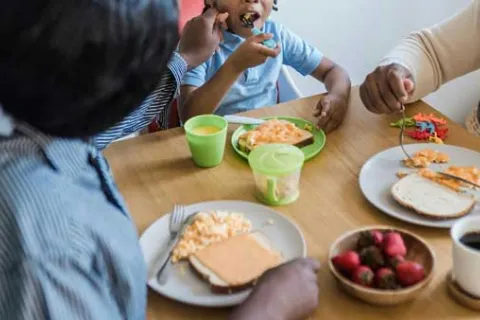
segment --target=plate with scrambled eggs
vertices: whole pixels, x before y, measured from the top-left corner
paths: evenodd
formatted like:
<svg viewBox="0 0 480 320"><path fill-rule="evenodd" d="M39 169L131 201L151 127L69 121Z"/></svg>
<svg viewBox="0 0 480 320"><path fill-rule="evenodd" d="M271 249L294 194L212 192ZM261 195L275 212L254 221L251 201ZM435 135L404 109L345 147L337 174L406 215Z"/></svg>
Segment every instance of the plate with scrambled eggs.
<svg viewBox="0 0 480 320"><path fill-rule="evenodd" d="M210 245L217 243L238 235L253 232L260 232L268 238L272 245L283 257L285 261L306 256L306 244L302 233L298 226L287 217L267 207L253 203L240 201L214 201L190 205L186 207L186 213L196 215L191 224L186 228L172 253L172 260L166 268L165 283L161 284L155 279L149 280L148 284L151 289L166 297L186 304L209 307L226 307L238 305L248 297L250 289L232 293L220 294L214 293L206 282L193 271L188 261L190 256ZM142 235L140 239L140 245L148 268L152 268L155 260L166 245L170 237L169 226L170 214L166 214L151 225Z"/></svg>

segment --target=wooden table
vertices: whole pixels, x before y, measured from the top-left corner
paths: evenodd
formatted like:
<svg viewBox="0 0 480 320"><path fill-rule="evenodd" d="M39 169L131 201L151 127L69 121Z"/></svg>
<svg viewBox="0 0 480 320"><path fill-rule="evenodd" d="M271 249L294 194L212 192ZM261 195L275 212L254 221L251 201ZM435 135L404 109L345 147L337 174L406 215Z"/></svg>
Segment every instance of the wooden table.
<svg viewBox="0 0 480 320"><path fill-rule="evenodd" d="M292 205L278 208L278 211L292 218L301 226L307 241L309 255L322 261L323 267L319 275L319 282L321 289L320 306L311 319L379 319L386 316L390 319L470 319L479 318L477 314L457 305L447 294L444 279L451 266L451 244L448 231L423 228L400 222L383 214L370 205L363 196L358 185L359 171L364 162L378 152L398 144L398 129L389 127L388 123L396 118L374 115L365 110L359 98L357 89L353 89L350 111L342 127L328 136L326 148L320 155L305 165L302 175L300 200ZM225 158L221 165L212 169L198 169L192 163L182 129L175 129L116 143L108 148L105 153L112 167L117 183L127 202L140 234L164 213L170 211L174 203L185 204L213 200L243 200L255 202L253 180L247 163L236 155L231 146L227 146ZM423 236L432 246L436 253L438 266L434 280L422 297L412 303L393 308L375 308L352 299L338 290L326 264L330 244L344 232L361 226L383 224L406 228ZM184 305L168 300L150 291L148 305L148 319L224 319L229 310L203 309ZM258 117L274 115L295 116L313 120L312 111L319 98L318 96L295 101L272 108L252 111L249 115ZM480 140L467 132L459 125L450 122L450 133L447 143L480 151ZM435 111L423 101L409 107L407 113L412 114L418 112L430 113Z"/></svg>

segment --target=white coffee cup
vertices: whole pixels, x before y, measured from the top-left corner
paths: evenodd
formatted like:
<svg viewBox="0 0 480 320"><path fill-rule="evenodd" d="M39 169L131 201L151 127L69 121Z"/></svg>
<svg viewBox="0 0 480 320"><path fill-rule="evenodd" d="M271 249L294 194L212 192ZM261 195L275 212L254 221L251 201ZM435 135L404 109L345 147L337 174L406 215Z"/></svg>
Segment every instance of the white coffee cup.
<svg viewBox="0 0 480 320"><path fill-rule="evenodd" d="M453 275L458 285L469 294L480 298L480 251L475 250L465 245L459 241L465 235L474 232L480 232L480 217L470 217L459 220L451 229L451 235L453 242Z"/></svg>

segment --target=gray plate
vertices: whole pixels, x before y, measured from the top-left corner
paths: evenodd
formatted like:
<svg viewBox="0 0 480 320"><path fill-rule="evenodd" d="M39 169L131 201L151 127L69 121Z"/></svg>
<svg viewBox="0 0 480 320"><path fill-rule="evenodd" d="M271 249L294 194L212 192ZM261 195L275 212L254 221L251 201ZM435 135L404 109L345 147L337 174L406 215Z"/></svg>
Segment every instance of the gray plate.
<svg viewBox="0 0 480 320"><path fill-rule="evenodd" d="M224 210L241 213L252 222L253 230L259 230L268 237L276 250L280 252L287 261L299 257L305 257L307 252L304 238L298 226L288 218L267 207L248 202L236 201L214 201L189 205L186 209L188 215L202 211ZM212 293L208 285L191 271L187 263L180 263L168 267L168 277L165 285L160 285L157 280L151 280L147 283L153 290L164 296L186 304L209 307L227 307L240 304L248 297L250 290L228 295L221 295ZM140 244L147 266L151 267L155 258L168 241L169 233L169 213L152 224L143 234L140 239Z"/></svg>
<svg viewBox="0 0 480 320"><path fill-rule="evenodd" d="M398 181L396 174L399 171L409 171L409 169L404 167L401 161L405 156L399 147L395 147L376 154L365 163L361 170L359 178L359 182L362 192L369 202L386 214L396 218L413 224L437 228L449 228L459 219L437 220L421 216L406 208L398 204L391 195L390 190L394 183ZM423 144L410 144L405 146L408 153L412 154L426 148L436 150L450 155L450 162L447 164L435 164L430 167L434 170L441 170L453 165L462 166L480 166L480 153L472 150L449 145ZM478 204L469 215L480 215L480 207Z"/></svg>

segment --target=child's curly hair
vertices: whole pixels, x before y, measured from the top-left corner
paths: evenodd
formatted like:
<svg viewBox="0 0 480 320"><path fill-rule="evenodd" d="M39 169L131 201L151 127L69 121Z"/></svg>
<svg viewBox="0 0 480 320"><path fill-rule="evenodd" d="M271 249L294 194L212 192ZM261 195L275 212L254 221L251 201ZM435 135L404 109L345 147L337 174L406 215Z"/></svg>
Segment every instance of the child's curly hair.
<svg viewBox="0 0 480 320"><path fill-rule="evenodd" d="M207 0L204 0L204 10L203 8L202 14L210 8L210 5L207 4ZM273 9L274 11L278 11L278 0L273 0L274 6L273 4Z"/></svg>

